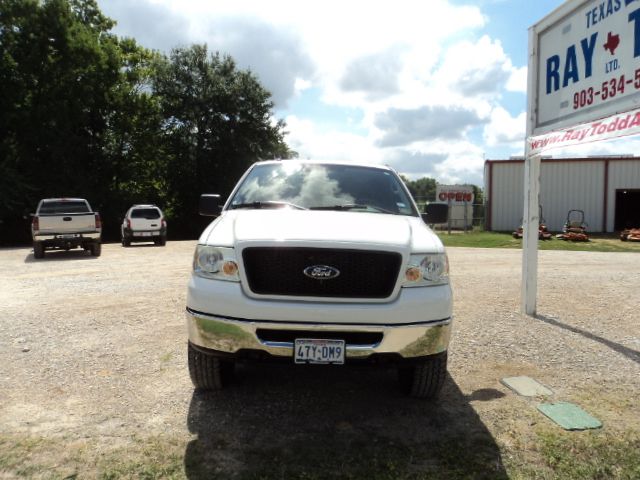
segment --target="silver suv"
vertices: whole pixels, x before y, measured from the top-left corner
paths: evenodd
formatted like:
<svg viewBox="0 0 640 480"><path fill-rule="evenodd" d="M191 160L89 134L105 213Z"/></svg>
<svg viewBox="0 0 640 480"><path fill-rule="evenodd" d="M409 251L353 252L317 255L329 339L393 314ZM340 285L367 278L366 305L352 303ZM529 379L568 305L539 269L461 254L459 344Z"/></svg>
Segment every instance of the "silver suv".
<svg viewBox="0 0 640 480"><path fill-rule="evenodd" d="M131 242L148 242L152 241L157 245L163 246L166 244L167 232L167 224L161 209L155 205L147 204L138 204L131 207L127 212L121 226L121 231L122 245L126 247L130 246Z"/></svg>

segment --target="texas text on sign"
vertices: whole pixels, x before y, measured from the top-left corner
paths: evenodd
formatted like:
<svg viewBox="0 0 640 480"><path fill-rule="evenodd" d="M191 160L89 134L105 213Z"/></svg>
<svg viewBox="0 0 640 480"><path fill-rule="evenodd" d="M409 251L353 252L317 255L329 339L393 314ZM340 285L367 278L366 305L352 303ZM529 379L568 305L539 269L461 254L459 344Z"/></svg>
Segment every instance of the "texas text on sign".
<svg viewBox="0 0 640 480"><path fill-rule="evenodd" d="M572 0L564 4L532 28L537 39L534 45L536 87L534 92L536 113L533 131L534 136L565 127L584 123L640 107L640 0Z"/></svg>

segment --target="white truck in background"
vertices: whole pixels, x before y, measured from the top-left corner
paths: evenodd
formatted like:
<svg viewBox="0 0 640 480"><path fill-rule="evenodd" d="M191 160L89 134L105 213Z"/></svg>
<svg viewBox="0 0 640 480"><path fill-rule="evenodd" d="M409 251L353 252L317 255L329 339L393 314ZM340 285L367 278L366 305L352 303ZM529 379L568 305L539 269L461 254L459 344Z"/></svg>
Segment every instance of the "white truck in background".
<svg viewBox="0 0 640 480"><path fill-rule="evenodd" d="M34 253L34 257L38 259L43 258L46 249L62 249L67 250L80 247L90 252L92 256L101 256L101 238L102 224L99 212L94 212L86 199L78 198L49 198L40 200L36 211L33 215L31 227Z"/></svg>

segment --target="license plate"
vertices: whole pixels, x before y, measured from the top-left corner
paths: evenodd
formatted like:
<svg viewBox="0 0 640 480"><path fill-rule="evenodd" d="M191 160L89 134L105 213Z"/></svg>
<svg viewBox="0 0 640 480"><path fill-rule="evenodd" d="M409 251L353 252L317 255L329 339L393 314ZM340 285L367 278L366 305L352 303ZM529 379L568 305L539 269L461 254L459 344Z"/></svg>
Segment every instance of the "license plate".
<svg viewBox="0 0 640 480"><path fill-rule="evenodd" d="M328 339L295 339L294 360L296 364L343 364L345 355L345 344L344 340Z"/></svg>
<svg viewBox="0 0 640 480"><path fill-rule="evenodd" d="M153 235L153 233L151 232L141 232L136 235L141 236L148 237Z"/></svg>
<svg viewBox="0 0 640 480"><path fill-rule="evenodd" d="M57 235L56 238L61 239L71 239L76 238L79 236L76 234L64 234L60 235Z"/></svg>

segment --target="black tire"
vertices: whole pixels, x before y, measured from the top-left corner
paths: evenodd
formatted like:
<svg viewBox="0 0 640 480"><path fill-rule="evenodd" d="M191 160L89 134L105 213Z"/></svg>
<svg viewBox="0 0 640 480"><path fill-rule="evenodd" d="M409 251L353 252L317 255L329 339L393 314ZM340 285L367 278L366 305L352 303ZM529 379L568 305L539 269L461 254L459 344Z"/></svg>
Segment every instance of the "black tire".
<svg viewBox="0 0 640 480"><path fill-rule="evenodd" d="M204 391L211 391L220 390L230 384L234 378L235 364L233 360L221 360L220 358L202 353L189 344L188 347L188 363L190 376L193 384L196 389Z"/></svg>
<svg viewBox="0 0 640 480"><path fill-rule="evenodd" d="M131 240L125 237L123 237L122 241L122 245L125 247L130 247L131 245Z"/></svg>
<svg viewBox="0 0 640 480"><path fill-rule="evenodd" d="M41 243L43 242L34 242L33 244L34 254L34 258L39 259L45 258L44 257L45 253L45 249L43 244Z"/></svg>
<svg viewBox="0 0 640 480"><path fill-rule="evenodd" d="M166 237L161 237L159 240L159 241L158 245L161 246L165 246L166 244Z"/></svg>
<svg viewBox="0 0 640 480"><path fill-rule="evenodd" d="M92 256L99 257L101 254L101 243L92 243L90 246L90 251Z"/></svg>
<svg viewBox="0 0 640 480"><path fill-rule="evenodd" d="M447 351L423 360L416 364L409 367L400 367L398 370L399 379L402 390L407 394L413 397L418 398L433 399L437 398L446 380L447 364Z"/></svg>

